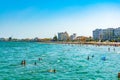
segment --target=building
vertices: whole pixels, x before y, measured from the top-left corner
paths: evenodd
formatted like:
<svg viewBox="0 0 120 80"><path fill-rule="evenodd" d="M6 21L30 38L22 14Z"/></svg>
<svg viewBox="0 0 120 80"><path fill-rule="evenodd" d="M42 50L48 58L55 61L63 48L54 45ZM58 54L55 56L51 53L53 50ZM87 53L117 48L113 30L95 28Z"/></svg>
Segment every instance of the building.
<svg viewBox="0 0 120 80"><path fill-rule="evenodd" d="M37 37L36 37L31 41L38 42L41 40Z"/></svg>
<svg viewBox="0 0 120 80"><path fill-rule="evenodd" d="M69 40L69 36L67 32L62 32L58 33L58 40L61 41L65 41Z"/></svg>
<svg viewBox="0 0 120 80"><path fill-rule="evenodd" d="M0 41L6 41L6 39L4 38L0 38Z"/></svg>
<svg viewBox="0 0 120 80"><path fill-rule="evenodd" d="M114 32L114 39L115 41L119 41L120 43L120 27L119 27L115 29Z"/></svg>
<svg viewBox="0 0 120 80"><path fill-rule="evenodd" d="M120 40L120 27L118 28L113 28L101 29L97 29L93 31L93 39L96 40L105 40L103 41L107 40L111 41L112 40L118 40L118 37Z"/></svg>
<svg viewBox="0 0 120 80"><path fill-rule="evenodd" d="M114 39L114 28L109 28L107 29L103 29L102 32L102 40L110 40Z"/></svg>
<svg viewBox="0 0 120 80"><path fill-rule="evenodd" d="M101 40L103 34L102 33L102 29L97 29L93 31L93 38L96 40Z"/></svg>
<svg viewBox="0 0 120 80"><path fill-rule="evenodd" d="M75 40L76 38L76 33L72 33L74 34L70 36L70 40Z"/></svg>
<svg viewBox="0 0 120 80"><path fill-rule="evenodd" d="M120 26L118 29L117 27L114 31L114 33L115 37L120 37Z"/></svg>
<svg viewBox="0 0 120 80"><path fill-rule="evenodd" d="M84 36L77 36L76 40L80 42L87 42L85 41L89 38L88 37Z"/></svg>

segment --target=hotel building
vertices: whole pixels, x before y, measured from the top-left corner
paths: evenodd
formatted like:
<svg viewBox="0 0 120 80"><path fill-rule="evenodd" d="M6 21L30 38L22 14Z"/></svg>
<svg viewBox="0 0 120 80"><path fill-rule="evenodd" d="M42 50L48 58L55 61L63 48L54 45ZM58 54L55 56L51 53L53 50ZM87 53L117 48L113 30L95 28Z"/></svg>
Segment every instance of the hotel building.
<svg viewBox="0 0 120 80"><path fill-rule="evenodd" d="M65 41L69 40L69 36L67 32L62 32L58 33L58 40L61 41Z"/></svg>
<svg viewBox="0 0 120 80"><path fill-rule="evenodd" d="M113 28L101 29L97 29L93 31L93 39L96 40L105 40L103 41L108 40L118 40L120 37L120 27L118 28Z"/></svg>
<svg viewBox="0 0 120 80"><path fill-rule="evenodd" d="M70 40L72 40L72 41L76 39L76 33L72 33L74 34L70 36Z"/></svg>

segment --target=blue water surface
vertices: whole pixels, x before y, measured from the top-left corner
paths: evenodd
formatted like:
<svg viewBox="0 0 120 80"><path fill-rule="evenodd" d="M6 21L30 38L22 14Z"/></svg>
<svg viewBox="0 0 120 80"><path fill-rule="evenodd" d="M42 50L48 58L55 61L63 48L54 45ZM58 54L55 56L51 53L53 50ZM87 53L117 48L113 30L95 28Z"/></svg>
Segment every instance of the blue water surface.
<svg viewBox="0 0 120 80"><path fill-rule="evenodd" d="M118 80L118 78L117 76L120 71L120 47L106 46L84 45L76 44L55 44L45 43L25 42L0 42L0 80ZM26 65L21 65L21 61L24 60L26 60ZM49 72L50 70L54 70L55 68L56 72ZM108 51L108 48L110 48L110 51ZM36 61L36 65L34 64ZM105 58L105 60L102 59ZM114 50L115 47L115 52ZM89 55L89 60L88 58ZM40 61L39 59L40 57Z"/></svg>

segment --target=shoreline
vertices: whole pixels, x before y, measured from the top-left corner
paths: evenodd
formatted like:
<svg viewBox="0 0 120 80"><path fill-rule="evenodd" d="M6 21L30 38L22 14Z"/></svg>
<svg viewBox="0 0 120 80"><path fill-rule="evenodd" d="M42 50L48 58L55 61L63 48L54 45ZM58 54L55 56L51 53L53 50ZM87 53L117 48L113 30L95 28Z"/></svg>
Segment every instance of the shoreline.
<svg viewBox="0 0 120 80"><path fill-rule="evenodd" d="M75 42L69 41L70 42L62 41L43 41L39 42L38 40L38 43L47 43L60 44L80 44L87 45L91 45L104 46L116 46L116 47L120 46L120 42L92 42L94 41L88 42L83 42L73 41ZM30 41L0 41L1 42L32 42Z"/></svg>
<svg viewBox="0 0 120 80"><path fill-rule="evenodd" d="M91 45L104 46L120 46L120 42L67 42L57 41L53 42L49 41L50 42L42 42L45 43L50 43L63 44L80 44Z"/></svg>

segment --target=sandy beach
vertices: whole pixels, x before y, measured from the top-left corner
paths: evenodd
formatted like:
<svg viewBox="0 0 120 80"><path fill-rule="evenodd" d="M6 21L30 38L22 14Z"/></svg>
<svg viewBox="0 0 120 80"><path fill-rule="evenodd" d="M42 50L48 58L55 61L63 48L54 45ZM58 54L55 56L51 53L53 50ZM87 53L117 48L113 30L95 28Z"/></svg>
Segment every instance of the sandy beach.
<svg viewBox="0 0 120 80"><path fill-rule="evenodd" d="M57 42L53 42L52 43L65 44L81 44L92 45L96 45L101 46L99 45L110 46L120 46L120 42L68 42L56 41ZM52 42L47 42L47 43L51 43Z"/></svg>

